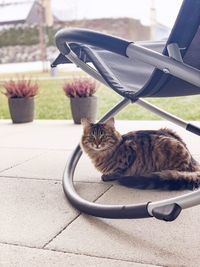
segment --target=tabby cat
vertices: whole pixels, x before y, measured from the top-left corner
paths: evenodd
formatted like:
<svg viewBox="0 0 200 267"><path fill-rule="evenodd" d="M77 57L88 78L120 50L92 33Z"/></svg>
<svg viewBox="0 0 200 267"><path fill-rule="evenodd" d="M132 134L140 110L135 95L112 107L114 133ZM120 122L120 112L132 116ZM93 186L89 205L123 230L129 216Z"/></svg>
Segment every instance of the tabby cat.
<svg viewBox="0 0 200 267"><path fill-rule="evenodd" d="M116 131L113 117L105 123L91 123L86 119L82 119L83 131L81 142L81 146L91 159L95 166L102 174L102 181L118 180L120 184L130 187L142 189L181 190L186 189L192 190L199 187L200 183L200 165L192 157L186 145L180 137L170 129L132 131L123 135Z"/></svg>

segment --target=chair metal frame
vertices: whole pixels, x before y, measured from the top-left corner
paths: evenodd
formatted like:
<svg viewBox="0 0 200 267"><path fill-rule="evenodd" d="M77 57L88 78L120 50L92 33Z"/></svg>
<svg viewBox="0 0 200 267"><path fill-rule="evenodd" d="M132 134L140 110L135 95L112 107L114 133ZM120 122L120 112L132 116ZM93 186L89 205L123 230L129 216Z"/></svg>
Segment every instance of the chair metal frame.
<svg viewBox="0 0 200 267"><path fill-rule="evenodd" d="M110 88L110 86L107 82L97 70L81 60L70 48L70 43L80 43L85 45L94 46L134 59L135 58L153 66L162 71L184 80L196 86L200 87L200 71L184 63L183 63L179 48L176 43L172 43L167 46L169 56L167 56L131 42L127 42L118 38L96 32L78 29L62 30L56 34L56 44L59 50L66 58L79 67L91 76ZM67 198L75 208L87 214L99 217L108 218L141 218L154 217L161 220L170 221L176 219L182 209L189 208L200 204L200 190L185 194L176 197L154 202L150 202L138 204L122 205L107 205L90 202L82 198L75 190L73 180L74 172L82 153L80 145L78 145L70 157L64 170L63 183L63 188ZM200 128L185 121L149 103L145 99L138 98L133 101L125 97L124 99L104 115L99 122L102 123L119 113L124 107L131 103L135 103L156 114L197 135L200 135ZM103 41L98 41L103 39Z"/></svg>

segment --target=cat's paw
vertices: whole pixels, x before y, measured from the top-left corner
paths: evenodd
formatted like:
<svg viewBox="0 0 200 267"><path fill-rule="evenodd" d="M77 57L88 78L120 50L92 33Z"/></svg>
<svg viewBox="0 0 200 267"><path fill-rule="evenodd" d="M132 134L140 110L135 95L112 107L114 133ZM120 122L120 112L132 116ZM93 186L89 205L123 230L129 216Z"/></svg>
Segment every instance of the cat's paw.
<svg viewBox="0 0 200 267"><path fill-rule="evenodd" d="M117 180L119 177L116 175L112 174L110 175L102 175L101 178L103 182L104 180L104 182Z"/></svg>

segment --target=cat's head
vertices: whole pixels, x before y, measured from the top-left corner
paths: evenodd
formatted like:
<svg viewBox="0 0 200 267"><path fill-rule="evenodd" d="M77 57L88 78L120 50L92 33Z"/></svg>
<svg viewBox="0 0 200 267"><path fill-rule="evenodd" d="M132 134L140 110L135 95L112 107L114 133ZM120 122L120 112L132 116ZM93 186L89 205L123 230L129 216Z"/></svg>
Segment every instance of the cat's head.
<svg viewBox="0 0 200 267"><path fill-rule="evenodd" d="M116 146L121 140L121 136L116 130L114 126L114 118L110 118L107 122L103 123L95 123L97 124L92 123L87 119L82 119L81 122L83 126L83 133L81 142L82 146L85 150L90 149L97 151L104 151L108 149L112 149L116 147Z"/></svg>

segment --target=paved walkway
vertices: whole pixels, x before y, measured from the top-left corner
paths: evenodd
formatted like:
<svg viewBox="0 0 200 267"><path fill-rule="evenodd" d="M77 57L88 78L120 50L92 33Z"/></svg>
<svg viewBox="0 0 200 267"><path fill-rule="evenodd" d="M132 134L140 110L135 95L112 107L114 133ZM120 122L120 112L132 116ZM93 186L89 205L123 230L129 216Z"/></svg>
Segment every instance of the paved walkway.
<svg viewBox="0 0 200 267"><path fill-rule="evenodd" d="M199 233L200 221L200 206L185 210L180 215L175 222L168 223L154 219L132 220L115 220L95 218L81 214L70 205L65 198L61 185L62 173L69 155L80 139L81 133L81 126L74 125L71 121L36 121L32 123L14 125L8 120L0 120L0 267L52 266L65 267L75 266L80 267L107 266L132 267L175 266L200 267L200 237ZM114 183L104 183L100 181L100 175L84 155L81 159L75 174L76 186L81 195L89 200L104 203L134 203L170 197L179 193L144 191L122 188ZM157 122L145 121L117 121L116 125L120 132L141 129L156 129L167 126L176 130L185 140L195 157L200 159L200 146L199 137L193 135L168 122L161 121Z"/></svg>

